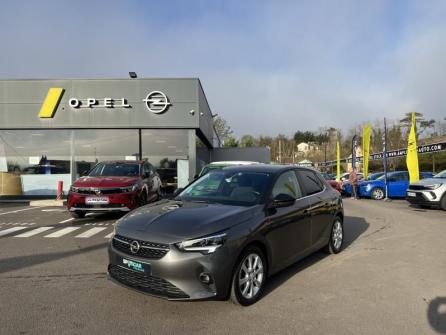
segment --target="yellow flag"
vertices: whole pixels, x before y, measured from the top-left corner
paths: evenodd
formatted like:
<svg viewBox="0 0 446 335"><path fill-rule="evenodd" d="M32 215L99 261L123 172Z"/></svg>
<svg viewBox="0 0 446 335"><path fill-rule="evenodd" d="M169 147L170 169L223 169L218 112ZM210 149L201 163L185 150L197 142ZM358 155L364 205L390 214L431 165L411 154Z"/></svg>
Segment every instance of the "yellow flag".
<svg viewBox="0 0 446 335"><path fill-rule="evenodd" d="M363 169L364 179L367 179L368 173L368 169L370 150L370 143L371 125L369 124L363 128Z"/></svg>
<svg viewBox="0 0 446 335"><path fill-rule="evenodd" d="M340 181L341 179L340 161L340 145L338 140L337 145L337 181Z"/></svg>
<svg viewBox="0 0 446 335"><path fill-rule="evenodd" d="M418 156L416 138L416 133L415 129L416 123L415 118L415 114L413 111L412 116L412 123L409 135L406 162L410 178L410 183L419 181L419 173Z"/></svg>

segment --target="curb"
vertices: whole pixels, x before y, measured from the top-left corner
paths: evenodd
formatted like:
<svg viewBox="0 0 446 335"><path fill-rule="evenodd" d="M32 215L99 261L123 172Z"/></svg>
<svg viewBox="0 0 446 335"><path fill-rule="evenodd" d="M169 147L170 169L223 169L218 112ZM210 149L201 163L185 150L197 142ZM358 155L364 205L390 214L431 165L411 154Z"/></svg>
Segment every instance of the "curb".
<svg viewBox="0 0 446 335"><path fill-rule="evenodd" d="M60 200L36 200L32 201L29 201L29 206L42 207L63 207L65 203L64 201Z"/></svg>

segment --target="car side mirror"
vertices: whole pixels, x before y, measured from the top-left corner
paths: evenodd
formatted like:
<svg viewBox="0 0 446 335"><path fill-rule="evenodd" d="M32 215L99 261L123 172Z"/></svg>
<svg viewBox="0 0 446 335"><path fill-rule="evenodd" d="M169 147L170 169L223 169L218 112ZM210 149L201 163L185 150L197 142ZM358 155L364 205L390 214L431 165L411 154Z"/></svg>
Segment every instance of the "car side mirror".
<svg viewBox="0 0 446 335"><path fill-rule="evenodd" d="M295 202L296 199L288 194L284 194L283 193L276 195L274 199L273 198L272 207L275 208L292 206Z"/></svg>

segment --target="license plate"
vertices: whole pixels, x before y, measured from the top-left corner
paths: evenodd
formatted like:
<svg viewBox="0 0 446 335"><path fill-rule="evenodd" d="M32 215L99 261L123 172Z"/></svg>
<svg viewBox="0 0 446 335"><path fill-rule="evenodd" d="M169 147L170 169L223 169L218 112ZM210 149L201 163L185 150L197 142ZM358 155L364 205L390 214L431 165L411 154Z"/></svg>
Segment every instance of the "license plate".
<svg viewBox="0 0 446 335"><path fill-rule="evenodd" d="M86 204L97 205L105 204L109 204L109 198L107 197L86 197L85 202Z"/></svg>
<svg viewBox="0 0 446 335"><path fill-rule="evenodd" d="M151 273L150 265L148 264L133 260L126 258L121 258L121 266L130 270L141 273L141 274L150 275Z"/></svg>
<svg viewBox="0 0 446 335"><path fill-rule="evenodd" d="M416 193L412 192L407 192L407 196L412 197L416 197Z"/></svg>

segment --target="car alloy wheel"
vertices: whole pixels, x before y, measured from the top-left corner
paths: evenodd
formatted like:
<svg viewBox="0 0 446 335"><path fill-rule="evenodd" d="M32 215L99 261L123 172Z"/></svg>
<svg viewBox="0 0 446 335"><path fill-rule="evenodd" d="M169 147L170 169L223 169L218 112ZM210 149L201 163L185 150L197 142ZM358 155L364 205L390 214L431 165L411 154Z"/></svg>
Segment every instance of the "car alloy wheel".
<svg viewBox="0 0 446 335"><path fill-rule="evenodd" d="M243 254L240 261L237 265L232 284L231 297L232 301L243 306L247 306L256 302L260 297L263 290L266 279L266 263L262 252L257 247L253 246L247 249Z"/></svg>
<svg viewBox="0 0 446 335"><path fill-rule="evenodd" d="M380 188L376 188L372 190L372 198L375 200L382 200L384 197L384 191Z"/></svg>
<svg viewBox="0 0 446 335"><path fill-rule="evenodd" d="M340 252L343 244L344 238L343 224L340 218L336 217L333 224L332 228L329 242L326 248L326 251L331 254L335 254Z"/></svg>

